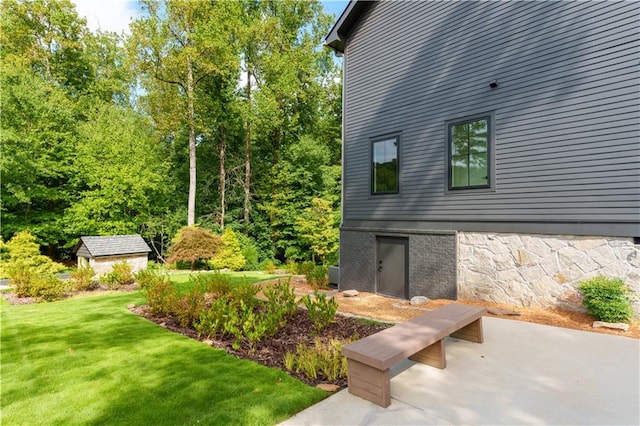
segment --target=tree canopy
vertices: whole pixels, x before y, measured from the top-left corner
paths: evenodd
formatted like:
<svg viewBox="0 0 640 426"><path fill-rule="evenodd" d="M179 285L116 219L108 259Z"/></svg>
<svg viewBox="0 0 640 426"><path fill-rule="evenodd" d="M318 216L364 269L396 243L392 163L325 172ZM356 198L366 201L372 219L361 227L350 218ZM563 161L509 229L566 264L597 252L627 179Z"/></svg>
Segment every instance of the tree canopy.
<svg viewBox="0 0 640 426"><path fill-rule="evenodd" d="M79 236L140 233L150 242L157 258L164 258L173 236L184 226L197 224L218 234L231 225L239 240L258 253L259 260L312 259L314 249L317 257L323 257L314 246L314 230L301 226L314 207L314 199L326 200L321 209L334 219L339 209L341 108L340 66L321 42L333 21L318 1L296 0L271 1L263 0L226 1L142 0L143 15L131 22L130 35L90 31L69 0L2 1L3 18L0 24L0 97L2 112L0 135L2 177L0 190L2 234L4 241L28 228L52 257L67 258ZM326 231L317 229L318 239Z"/></svg>

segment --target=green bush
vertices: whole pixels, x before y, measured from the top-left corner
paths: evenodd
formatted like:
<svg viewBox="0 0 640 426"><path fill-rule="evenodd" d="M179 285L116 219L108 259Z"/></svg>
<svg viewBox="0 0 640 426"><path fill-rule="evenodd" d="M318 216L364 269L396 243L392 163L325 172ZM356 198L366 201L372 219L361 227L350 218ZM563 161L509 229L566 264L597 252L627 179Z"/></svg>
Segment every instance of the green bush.
<svg viewBox="0 0 640 426"><path fill-rule="evenodd" d="M246 261L241 249L237 236L231 228L227 227L220 239L221 241L221 245L220 249L209 262L210 266L215 269L222 269L227 268L236 271L242 270L245 267Z"/></svg>
<svg viewBox="0 0 640 426"><path fill-rule="evenodd" d="M132 269L128 262L124 261L113 264L112 271L104 275L101 280L111 289L117 289L125 285L132 284L135 278L133 274Z"/></svg>
<svg viewBox="0 0 640 426"><path fill-rule="evenodd" d="M247 236L241 233L237 233L237 237L240 243L241 249L242 254L245 259L245 264L244 269L248 271L260 270L259 251L257 246L254 240Z"/></svg>
<svg viewBox="0 0 640 426"><path fill-rule="evenodd" d="M313 297L307 295L301 298L302 301L307 309L310 321L311 321L316 333L318 333L327 326L334 321L338 306L337 301L333 298L327 298L326 294L320 293L317 290L313 292Z"/></svg>
<svg viewBox="0 0 640 426"><path fill-rule="evenodd" d="M583 294L583 303L588 313L598 320L608 322L630 322L633 315L633 310L629 296L629 290L621 279L602 277L604 276L598 276L581 283L578 288Z"/></svg>
<svg viewBox="0 0 640 426"><path fill-rule="evenodd" d="M158 278L151 281L143 288L143 292L152 311L153 312L158 315L172 315L176 301L179 296L176 289L166 277L158 276Z"/></svg>
<svg viewBox="0 0 640 426"><path fill-rule="evenodd" d="M192 327L199 319L201 314L205 307L205 292L201 287L197 286L182 295L173 298L174 302L170 309L180 322L181 327Z"/></svg>
<svg viewBox="0 0 640 426"><path fill-rule="evenodd" d="M66 283L53 275L38 275L31 281L31 296L34 297L40 301L45 301L49 302L61 299L64 295L66 290Z"/></svg>
<svg viewBox="0 0 640 426"><path fill-rule="evenodd" d="M189 279L192 287L200 287L207 293L211 294L212 297L216 299L221 297L225 297L231 292L232 288L230 277L216 272L206 274L192 275Z"/></svg>
<svg viewBox="0 0 640 426"><path fill-rule="evenodd" d="M276 263L272 260L268 260L270 261L266 261L263 268L266 273L270 274L274 274L276 270Z"/></svg>
<svg viewBox="0 0 640 426"><path fill-rule="evenodd" d="M263 291L264 296L267 298L267 312L273 322L274 322L280 327L284 326L289 318L297 311L297 306L295 293L289 281L279 282L277 284L266 287Z"/></svg>
<svg viewBox="0 0 640 426"><path fill-rule="evenodd" d="M318 289L322 288L326 288L328 285L328 268L324 266L320 265L315 265L311 270L307 278L307 282L314 288Z"/></svg>
<svg viewBox="0 0 640 426"><path fill-rule="evenodd" d="M139 271L133 274L135 280L140 288L144 289L151 285L159 280L163 279L163 278L158 271L160 271L156 268L148 268Z"/></svg>
<svg viewBox="0 0 640 426"><path fill-rule="evenodd" d="M77 291L83 291L91 289L95 283L91 280L95 274L94 270L91 266L88 265L77 268L70 273L70 278L73 283L73 289Z"/></svg>
<svg viewBox="0 0 640 426"><path fill-rule="evenodd" d="M284 357L285 368L289 370L304 374L310 378L317 379L319 373L323 374L327 380L332 381L346 377L347 373L347 359L341 355L342 346L346 343L350 343L337 339L331 339L327 343L323 343L321 339L316 338L313 347L309 347L305 345L298 345L295 352L287 352Z"/></svg>
<svg viewBox="0 0 640 426"><path fill-rule="evenodd" d="M52 261L49 257L45 256L40 253L40 246L36 242L36 237L27 230L24 230L14 235L7 243L3 243L1 248L2 254L2 258L0 262L0 276L9 278L11 280L12 276L19 275L27 268L35 275L45 275L57 273L65 269L64 265Z"/></svg>
<svg viewBox="0 0 640 426"><path fill-rule="evenodd" d="M37 275L30 267L24 264L15 264L9 271L9 279L14 287L15 294L19 297L31 297L31 284L33 280Z"/></svg>

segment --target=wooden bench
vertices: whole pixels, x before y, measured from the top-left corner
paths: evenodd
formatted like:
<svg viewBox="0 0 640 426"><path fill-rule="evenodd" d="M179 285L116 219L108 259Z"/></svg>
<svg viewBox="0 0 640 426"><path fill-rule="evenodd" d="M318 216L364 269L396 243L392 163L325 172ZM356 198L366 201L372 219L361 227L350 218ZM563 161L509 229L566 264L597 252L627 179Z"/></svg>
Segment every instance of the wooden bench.
<svg viewBox="0 0 640 426"><path fill-rule="evenodd" d="M439 368L446 368L444 338L450 336L479 343L483 342L482 318L487 308L457 304L450 304L364 338L343 347L341 354L347 358L348 366L348 386L349 392L387 408L390 404L390 367L398 362L407 358Z"/></svg>

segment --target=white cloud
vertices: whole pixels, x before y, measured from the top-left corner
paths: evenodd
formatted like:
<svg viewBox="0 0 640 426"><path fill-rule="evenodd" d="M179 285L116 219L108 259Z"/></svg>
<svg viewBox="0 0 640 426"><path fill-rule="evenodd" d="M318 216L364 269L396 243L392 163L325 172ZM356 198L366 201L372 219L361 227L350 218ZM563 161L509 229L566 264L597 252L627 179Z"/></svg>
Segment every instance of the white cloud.
<svg viewBox="0 0 640 426"><path fill-rule="evenodd" d="M72 0L76 5L76 9L79 15L86 18L89 29L93 31L99 30L104 31L112 31L118 33L124 32L129 34L129 25L132 19L141 15L141 12L136 1L128 0Z"/></svg>

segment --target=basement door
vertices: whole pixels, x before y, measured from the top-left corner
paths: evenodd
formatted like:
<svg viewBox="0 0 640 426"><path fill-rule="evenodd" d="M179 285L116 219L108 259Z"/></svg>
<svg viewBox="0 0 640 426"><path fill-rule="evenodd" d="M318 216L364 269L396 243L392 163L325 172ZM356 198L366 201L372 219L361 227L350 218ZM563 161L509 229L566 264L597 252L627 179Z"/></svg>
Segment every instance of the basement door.
<svg viewBox="0 0 640 426"><path fill-rule="evenodd" d="M399 298L408 298L408 238L392 237L377 237L377 293Z"/></svg>

